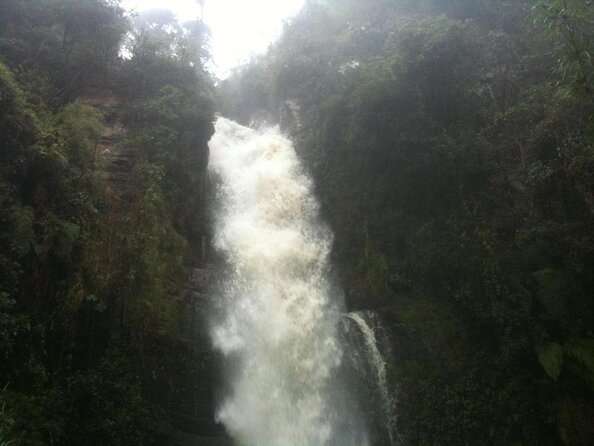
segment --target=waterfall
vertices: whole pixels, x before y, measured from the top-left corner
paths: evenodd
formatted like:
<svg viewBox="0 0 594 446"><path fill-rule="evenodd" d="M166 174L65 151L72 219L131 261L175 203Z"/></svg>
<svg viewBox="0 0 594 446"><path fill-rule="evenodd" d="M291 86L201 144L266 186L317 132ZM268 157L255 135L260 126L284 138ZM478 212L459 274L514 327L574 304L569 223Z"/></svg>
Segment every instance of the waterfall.
<svg viewBox="0 0 594 446"><path fill-rule="evenodd" d="M339 376L344 351L340 341L339 326L343 309L340 295L333 291L328 277L328 260L333 234L320 222L318 205L312 193L312 182L302 169L291 143L279 133L279 129L252 130L220 117L215 124L216 133L210 143L211 154L210 169L219 179L214 240L215 247L225 258L228 268L221 289L221 302L211 330L214 345L226 357L228 389L219 406L217 416L238 444L249 446L361 446L367 444L365 429L361 424L356 402Z"/></svg>
<svg viewBox="0 0 594 446"><path fill-rule="evenodd" d="M395 444L395 434L394 399L389 390L387 380L386 363L380 351L378 342L375 331L366 320L370 318L372 325L374 320L373 313L367 312L351 312L346 315L346 318L353 322L357 328L363 341L363 348L365 355L364 359L358 358L358 362L371 368L372 375L372 382L375 386L383 407L381 412L385 419L381 421L387 432L390 446ZM357 349L358 346L351 344L353 349ZM364 368L359 365L359 369ZM365 373L360 370L360 373Z"/></svg>

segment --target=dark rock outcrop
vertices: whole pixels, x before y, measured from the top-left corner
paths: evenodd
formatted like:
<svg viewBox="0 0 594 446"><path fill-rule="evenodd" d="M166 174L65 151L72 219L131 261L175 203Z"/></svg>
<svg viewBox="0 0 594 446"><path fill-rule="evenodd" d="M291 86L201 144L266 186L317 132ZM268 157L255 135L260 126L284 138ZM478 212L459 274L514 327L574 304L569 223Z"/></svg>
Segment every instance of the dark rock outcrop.
<svg viewBox="0 0 594 446"><path fill-rule="evenodd" d="M160 342L150 351L155 352L152 369L147 371L148 378L146 382L149 396L162 409L163 421L160 427L163 437L164 443L173 446L230 445L231 443L222 426L215 421L215 414L217 391L220 387L220 356L212 349L208 328L208 317L214 296L212 292L212 284L216 276L216 270L208 266L198 268L188 268L185 285L180 295L175 297L179 306L182 330L178 338Z"/></svg>

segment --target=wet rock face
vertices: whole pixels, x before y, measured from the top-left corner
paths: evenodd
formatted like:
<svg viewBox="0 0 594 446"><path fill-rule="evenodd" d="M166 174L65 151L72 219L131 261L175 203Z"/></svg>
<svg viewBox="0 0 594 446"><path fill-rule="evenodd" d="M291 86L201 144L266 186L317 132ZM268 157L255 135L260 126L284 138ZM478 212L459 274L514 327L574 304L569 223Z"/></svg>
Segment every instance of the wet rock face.
<svg viewBox="0 0 594 446"><path fill-rule="evenodd" d="M138 364L138 374L143 384L143 393L157 408L161 420L156 428L160 435L160 444L175 446L223 446L231 444L222 426L215 421L216 395L220 378L219 355L212 350L208 329L208 315L213 297L212 284L216 277L215 269L205 264L208 244L206 211L207 201L207 174L208 152L207 141L195 141L195 151L186 155L187 179L186 202L179 205L177 209L181 230L192 248L187 262L203 266L187 268L185 281L180 292L171 296L178 308L179 332L168 335L156 334L152 339L147 340L142 364ZM127 129L124 123L125 101L109 90L89 89L83 99L88 104L100 110L104 117L104 125L97 146L97 158L105 185L109 206L107 212L118 215L129 199L131 193L130 176L136 160L125 144ZM204 135L212 135L212 129L205 129Z"/></svg>
<svg viewBox="0 0 594 446"><path fill-rule="evenodd" d="M281 130L283 133L291 135L298 133L302 129L301 112L301 106L297 100L287 100L281 104L279 111L279 122Z"/></svg>
<svg viewBox="0 0 594 446"><path fill-rule="evenodd" d="M102 177L106 182L109 189L122 193L126 186L134 161L130 153L126 151L120 143L126 138L126 129L123 122L123 112L125 105L122 99L113 92L105 89L89 89L83 96L83 101L101 111L104 117L104 125L97 146L97 153L102 172Z"/></svg>
<svg viewBox="0 0 594 446"><path fill-rule="evenodd" d="M110 121L107 121L102 133L98 146L99 153L103 162L103 177L112 188L122 189L126 187L128 179L134 163L132 156L119 142L125 137L125 129L119 117L116 113L110 117Z"/></svg>
<svg viewBox="0 0 594 446"><path fill-rule="evenodd" d="M180 295L173 297L179 303L180 317L183 322L179 338L156 341L150 353L154 353L151 367L147 368L145 382L149 398L159 406L163 413L162 422L158 429L162 432L164 444L177 446L222 445L231 445L230 441L222 426L215 421L215 411L221 373L219 355L213 351L208 331L208 313L214 297L211 291L217 272L212 268L207 266L199 268L188 268L185 285Z"/></svg>

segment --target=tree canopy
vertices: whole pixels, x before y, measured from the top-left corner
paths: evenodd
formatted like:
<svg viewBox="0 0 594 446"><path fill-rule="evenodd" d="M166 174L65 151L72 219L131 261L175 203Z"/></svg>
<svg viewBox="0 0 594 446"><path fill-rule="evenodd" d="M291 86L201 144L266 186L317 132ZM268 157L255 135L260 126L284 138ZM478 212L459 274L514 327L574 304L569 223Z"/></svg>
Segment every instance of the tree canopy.
<svg viewBox="0 0 594 446"><path fill-rule="evenodd" d="M173 295L178 291L184 267L197 261L190 244L205 233L203 184L208 156L206 144L213 131L213 82L202 66L205 57L203 27L195 23L186 28L168 15L153 13L130 22L117 2L105 0L8 0L0 3L0 264L0 444L36 445L57 444L82 445L149 445L161 438L154 420L158 411L148 389L146 364L156 352L148 347L159 341L174 350L184 321ZM118 178L110 171L116 168L123 170Z"/></svg>
<svg viewBox="0 0 594 446"><path fill-rule="evenodd" d="M336 234L334 257L351 308L377 308L389 321L417 332L426 354L400 346L392 367L397 423L403 444L425 445L454 444L549 444L584 445L592 442L594 335L592 331L594 259L592 232L593 143L592 58L594 6L588 1L460 1L312 0L287 24L281 38L264 57L243 68L220 86L223 110L240 121L280 117L314 177L322 207ZM282 111L289 102L298 107L298 122L284 121Z"/></svg>

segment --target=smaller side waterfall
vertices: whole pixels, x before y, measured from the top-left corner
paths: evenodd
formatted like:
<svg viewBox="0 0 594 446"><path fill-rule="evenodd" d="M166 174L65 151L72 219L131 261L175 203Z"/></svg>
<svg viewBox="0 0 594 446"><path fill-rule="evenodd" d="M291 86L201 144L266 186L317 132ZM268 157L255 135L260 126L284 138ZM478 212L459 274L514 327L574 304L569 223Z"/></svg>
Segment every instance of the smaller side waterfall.
<svg viewBox="0 0 594 446"><path fill-rule="evenodd" d="M386 361L380 350L380 343L376 335L376 330L381 329L377 316L371 312L352 312L345 315L343 322L343 329L350 347L351 361L356 373L364 381L362 385L370 395L370 402L372 406L378 403L382 406L380 413L372 416L378 425L378 429L382 431L379 435L392 446L398 444L396 433L396 419L394 411L395 399L389 390L388 386Z"/></svg>

